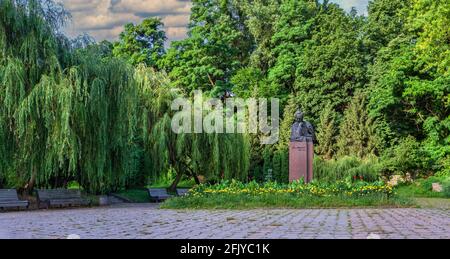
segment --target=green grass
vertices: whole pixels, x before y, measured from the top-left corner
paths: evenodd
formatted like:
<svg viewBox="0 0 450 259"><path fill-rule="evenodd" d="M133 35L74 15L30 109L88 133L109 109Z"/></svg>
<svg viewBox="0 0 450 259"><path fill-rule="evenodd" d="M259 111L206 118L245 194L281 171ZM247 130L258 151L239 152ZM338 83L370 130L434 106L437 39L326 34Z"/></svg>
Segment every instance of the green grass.
<svg viewBox="0 0 450 259"><path fill-rule="evenodd" d="M127 199L133 202L138 203L146 203L150 202L149 194L148 193L147 189L131 189L123 191L122 191L116 194Z"/></svg>
<svg viewBox="0 0 450 259"><path fill-rule="evenodd" d="M440 178L435 177L431 177L427 179L421 179L417 180L413 183L406 185L399 186L395 189L399 196L415 198L445 198L446 196L443 191L442 193L432 191L432 183L438 183L442 184L445 180Z"/></svg>
<svg viewBox="0 0 450 259"><path fill-rule="evenodd" d="M434 192L430 190L424 189L423 187L415 185L416 184L412 184L410 185L398 187L397 192L398 195L403 197L420 198L445 198L444 194L442 193Z"/></svg>
<svg viewBox="0 0 450 259"><path fill-rule="evenodd" d="M414 199L421 208L433 208L450 210L450 199L448 198L416 198Z"/></svg>
<svg viewBox="0 0 450 259"><path fill-rule="evenodd" d="M343 208L366 207L410 207L415 205L412 199L401 197L395 197L388 199L386 196L380 195L357 197L333 196L328 197L306 196L301 196L285 194L249 195L237 195L219 194L219 195L192 197L192 196L173 198L168 200L162 204L161 208L168 209L246 209L269 208L293 208L297 209L316 208Z"/></svg>
<svg viewBox="0 0 450 259"><path fill-rule="evenodd" d="M419 179L412 183L408 185L401 185L396 188L396 192L399 197L405 197L411 199L421 207L424 208L431 208L450 209L450 198L446 195L445 191L440 193L432 191L432 183L439 183L443 185L444 189L446 188L445 185L446 181L445 178L433 177L425 179Z"/></svg>
<svg viewBox="0 0 450 259"><path fill-rule="evenodd" d="M72 182L69 182L67 188L73 190L81 190L83 189L78 182L74 181L70 181Z"/></svg>

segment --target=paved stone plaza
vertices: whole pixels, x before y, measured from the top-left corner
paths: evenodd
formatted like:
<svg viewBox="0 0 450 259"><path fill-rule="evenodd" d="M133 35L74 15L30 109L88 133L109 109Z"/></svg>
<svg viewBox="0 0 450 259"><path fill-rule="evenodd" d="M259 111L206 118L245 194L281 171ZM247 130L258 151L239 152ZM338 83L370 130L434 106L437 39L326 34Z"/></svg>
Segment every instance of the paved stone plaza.
<svg viewBox="0 0 450 259"><path fill-rule="evenodd" d="M136 238L155 239L185 239L189 238L200 239L268 239L277 238L286 239L311 238L326 239L333 238L346 239L350 238L365 239L370 236L372 238L441 238L450 239L450 210L428 209L350 209L284 210L212 211L188 211L162 210L153 205L123 205L118 207L99 208L0 213L0 238L39 238L62 239L66 238L70 235L86 239L97 238L101 239L118 238L132 239Z"/></svg>

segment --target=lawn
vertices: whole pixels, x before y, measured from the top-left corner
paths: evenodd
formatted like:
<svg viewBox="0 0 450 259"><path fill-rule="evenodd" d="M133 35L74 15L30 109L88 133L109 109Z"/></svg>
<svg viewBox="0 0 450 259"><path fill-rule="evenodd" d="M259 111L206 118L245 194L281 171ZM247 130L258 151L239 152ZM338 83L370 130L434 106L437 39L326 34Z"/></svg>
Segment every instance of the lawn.
<svg viewBox="0 0 450 259"><path fill-rule="evenodd" d="M415 198L414 201L422 208L428 208L441 209L450 210L450 199L448 198Z"/></svg>
<svg viewBox="0 0 450 259"><path fill-rule="evenodd" d="M397 187L397 193L402 196L414 198L450 198L450 194L448 190L450 184L448 178L444 177L437 177L433 176L425 179L416 179L413 183L407 184L403 184ZM432 183L439 183L443 188L443 192L436 192L432 190Z"/></svg>
<svg viewBox="0 0 450 259"><path fill-rule="evenodd" d="M443 192L434 192L431 190L424 188L420 185L414 184L409 184L411 185L407 185L398 187L396 191L399 196L415 198L445 198L445 196Z"/></svg>

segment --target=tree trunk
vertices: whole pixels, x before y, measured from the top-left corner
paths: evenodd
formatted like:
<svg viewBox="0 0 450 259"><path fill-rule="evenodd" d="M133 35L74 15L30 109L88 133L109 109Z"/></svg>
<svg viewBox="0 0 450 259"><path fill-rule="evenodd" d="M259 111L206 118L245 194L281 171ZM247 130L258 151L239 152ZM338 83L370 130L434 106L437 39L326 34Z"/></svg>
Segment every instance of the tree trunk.
<svg viewBox="0 0 450 259"><path fill-rule="evenodd" d="M169 191L175 193L178 185L181 180L181 179L183 175L182 173L178 173L176 177L176 178L172 184L169 189Z"/></svg>
<svg viewBox="0 0 450 259"><path fill-rule="evenodd" d="M193 176L196 184L198 185L202 184L201 183L197 175L195 173Z"/></svg>
<svg viewBox="0 0 450 259"><path fill-rule="evenodd" d="M36 174L35 170L32 174L31 178L25 187L25 193L28 195L32 195L33 190L36 182Z"/></svg>

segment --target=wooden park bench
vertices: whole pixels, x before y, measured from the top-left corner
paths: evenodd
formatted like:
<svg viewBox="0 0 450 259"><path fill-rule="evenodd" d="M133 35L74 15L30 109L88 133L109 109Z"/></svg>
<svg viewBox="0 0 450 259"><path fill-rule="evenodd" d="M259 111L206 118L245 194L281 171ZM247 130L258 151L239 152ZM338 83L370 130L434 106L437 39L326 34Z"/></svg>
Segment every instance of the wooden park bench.
<svg viewBox="0 0 450 259"><path fill-rule="evenodd" d="M56 206L60 207L71 206L86 206L90 205L90 201L86 199L82 198L81 193L79 190L55 189L49 190L37 190L37 195L38 207L41 208L41 204L44 204L47 209L51 207L56 207Z"/></svg>
<svg viewBox="0 0 450 259"><path fill-rule="evenodd" d="M180 196L186 196L188 193L190 189L177 189L177 195Z"/></svg>
<svg viewBox="0 0 450 259"><path fill-rule="evenodd" d="M19 200L16 189L0 189L0 209L5 210L3 209L10 208L18 208L16 209L24 208L28 208L30 202L26 201Z"/></svg>
<svg viewBox="0 0 450 259"><path fill-rule="evenodd" d="M158 202L160 202L168 199L174 196L168 194L168 193L166 189L161 189L149 188L148 191L151 201Z"/></svg>

